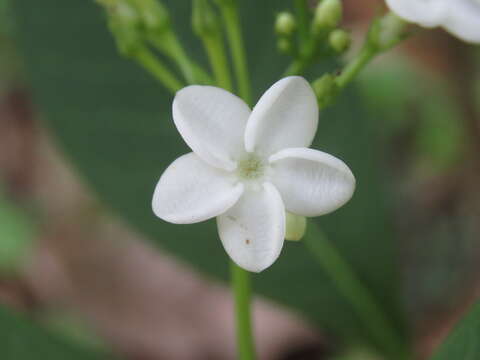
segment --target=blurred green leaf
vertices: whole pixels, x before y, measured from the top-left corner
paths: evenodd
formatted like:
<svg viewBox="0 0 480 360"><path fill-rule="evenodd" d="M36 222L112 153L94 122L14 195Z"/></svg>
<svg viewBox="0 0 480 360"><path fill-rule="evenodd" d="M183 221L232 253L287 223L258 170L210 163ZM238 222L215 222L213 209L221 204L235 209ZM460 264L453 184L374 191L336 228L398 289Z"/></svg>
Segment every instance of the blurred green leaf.
<svg viewBox="0 0 480 360"><path fill-rule="evenodd" d="M476 303L459 323L447 338L435 354L430 360L476 360L480 358L480 303Z"/></svg>
<svg viewBox="0 0 480 360"><path fill-rule="evenodd" d="M465 135L463 127L462 113L451 94L450 89L446 80L427 72L414 63L407 57L399 57L394 59L388 58L365 71L360 77L363 97L374 113L373 119L381 133L386 136L386 141L390 140L392 135L398 134L410 127L414 127L415 131L413 151L416 156L416 162L434 172L440 172L448 170L457 163L463 152L465 144Z"/></svg>
<svg viewBox="0 0 480 360"><path fill-rule="evenodd" d="M10 30L11 20L9 11L10 1L11 0L0 0L0 33L5 33L9 31Z"/></svg>
<svg viewBox="0 0 480 360"><path fill-rule="evenodd" d="M0 307L0 358L3 360L51 360L100 360L113 359L113 357L95 353L83 348L75 346L64 339L60 337L55 336L41 327L33 323L28 319L21 315L12 313L4 307Z"/></svg>
<svg viewBox="0 0 480 360"><path fill-rule="evenodd" d="M0 272L8 272L15 271L21 265L25 252L31 244L33 235L33 225L27 215L8 201L0 191Z"/></svg>
<svg viewBox="0 0 480 360"><path fill-rule="evenodd" d="M26 61L35 97L63 149L101 199L112 209L162 247L205 274L223 279L228 278L228 261L217 235L215 221L181 226L169 224L154 217L150 206L153 189L161 173L175 158L189 150L180 138L171 119L171 96L133 64L118 55L112 38L107 30L102 12L90 1L43 0L42 6L33 6L29 0L16 0L14 4L18 25L18 39ZM358 186L356 194L349 204L334 214L320 218L318 222L373 295L401 336L401 341L406 342L403 315L399 301L399 283L396 272L396 248L384 198L383 184L378 167L373 129L355 91L349 91L339 101L336 107L321 114L319 133L314 147L331 153L345 160L357 177ZM256 291L296 310L318 325L327 328L345 340L365 341L383 347L370 338L364 324L302 243L288 242L278 262L262 274L254 276ZM251 0L241 2L241 10L253 83L254 96L258 98L280 75L286 67L286 62L275 53L274 18L276 11L288 7L291 1L259 2ZM188 52L197 55L199 61L205 63L205 58L201 54L201 44L193 37L189 28L190 1L166 1Z"/></svg>
<svg viewBox="0 0 480 360"><path fill-rule="evenodd" d="M12 2L9 0L0 0L0 95L7 89L8 90L12 83L17 82L22 79L21 74L21 64L18 58L14 47L12 43L12 36L13 20L10 6Z"/></svg>
<svg viewBox="0 0 480 360"><path fill-rule="evenodd" d="M368 349L356 348L352 348L351 350L346 353L338 355L338 356L333 358L332 360L382 360L382 358L377 354L373 353Z"/></svg>
<svg viewBox="0 0 480 360"><path fill-rule="evenodd" d="M53 308L49 311L43 311L38 318L42 323L46 329L51 331L54 335L58 334L69 340L73 344L95 350L100 351L108 349L102 338L99 338L90 323L80 316L67 311L62 311L57 308Z"/></svg>

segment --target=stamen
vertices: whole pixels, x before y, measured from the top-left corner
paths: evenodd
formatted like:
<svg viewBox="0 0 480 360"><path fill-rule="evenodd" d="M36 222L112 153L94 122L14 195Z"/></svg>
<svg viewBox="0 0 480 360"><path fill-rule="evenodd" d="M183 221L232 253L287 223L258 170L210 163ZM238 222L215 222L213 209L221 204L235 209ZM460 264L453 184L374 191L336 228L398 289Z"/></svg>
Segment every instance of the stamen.
<svg viewBox="0 0 480 360"><path fill-rule="evenodd" d="M243 160L239 162L238 167L238 173L239 177L245 180L252 180L260 178L264 175L265 166L262 160L258 157L252 154Z"/></svg>

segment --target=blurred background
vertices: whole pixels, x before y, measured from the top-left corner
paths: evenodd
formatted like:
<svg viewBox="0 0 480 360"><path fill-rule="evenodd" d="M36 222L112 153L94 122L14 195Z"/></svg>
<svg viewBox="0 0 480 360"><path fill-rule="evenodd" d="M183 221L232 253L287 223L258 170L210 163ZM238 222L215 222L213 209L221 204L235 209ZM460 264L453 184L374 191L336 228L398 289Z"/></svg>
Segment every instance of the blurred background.
<svg viewBox="0 0 480 360"><path fill-rule="evenodd" d="M227 263L212 223L179 228L154 218L149 209L151 190L164 168L185 149L171 123L169 105L172 97L132 62L121 58L106 27L103 10L91 1L43 1L41 5L24 0L0 0L0 359L120 358L133 360L166 359L234 359L235 350L231 300L226 283ZM318 223L350 261L408 342L412 343L418 360L427 358L479 292L480 178L480 51L439 31L418 31L409 41L372 63L338 103L321 115L320 135L315 147L341 156L358 173L359 188L352 204ZM281 260L264 274L256 275L255 330L259 359L381 359L385 357L347 305L337 295L320 267L301 250L302 244L287 245ZM290 1L245 2L241 7L256 98L279 76L290 59L275 52L273 25L276 12L291 8ZM360 44L373 16L384 9L382 1L345 1L344 27L350 30L356 44ZM189 1L166 1L189 55L206 64L198 40L190 33Z"/></svg>

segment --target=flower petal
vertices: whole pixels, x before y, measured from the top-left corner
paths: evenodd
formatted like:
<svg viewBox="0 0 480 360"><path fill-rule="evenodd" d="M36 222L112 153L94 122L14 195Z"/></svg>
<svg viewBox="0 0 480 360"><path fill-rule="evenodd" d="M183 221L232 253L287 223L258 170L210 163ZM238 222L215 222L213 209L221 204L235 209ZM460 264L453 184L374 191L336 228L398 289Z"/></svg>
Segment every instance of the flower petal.
<svg viewBox="0 0 480 360"><path fill-rule="evenodd" d="M278 258L283 245L285 234L285 210L280 195L273 185L265 182L260 189L247 189L235 206L217 218L218 229L224 248L234 262L241 267L251 272L259 272L267 268Z"/></svg>
<svg viewBox="0 0 480 360"><path fill-rule="evenodd" d="M243 192L244 186L236 181L236 179L232 174L220 169L215 168L206 163L194 153L189 153L178 158L165 170L156 186L152 202L152 207L155 214L164 220L172 223L183 224L200 222L217 216L223 213L235 204Z"/></svg>
<svg viewBox="0 0 480 360"><path fill-rule="evenodd" d="M316 132L318 121L318 107L316 97L309 83L301 77L291 76L278 81L268 89L255 106L248 121L245 132L245 147L248 152L255 152L261 155L268 156L284 148L309 146L313 140Z"/></svg>
<svg viewBox="0 0 480 360"><path fill-rule="evenodd" d="M465 41L475 43L480 43L480 2L476 2L475 0L457 0L453 2L450 2L450 10L443 24L444 27L451 33Z"/></svg>
<svg viewBox="0 0 480 360"><path fill-rule="evenodd" d="M229 170L235 169L237 160L244 152L243 135L247 120L251 112L249 108L241 99L225 90L217 87L192 85L179 90L174 99L172 108L174 121L177 128L184 140L193 151L204 160L213 166Z"/></svg>
<svg viewBox="0 0 480 360"><path fill-rule="evenodd" d="M389 8L400 17L410 22L416 23L425 27L434 27L440 25L445 17L448 7L447 7L449 0L385 0Z"/></svg>
<svg viewBox="0 0 480 360"><path fill-rule="evenodd" d="M269 158L272 168L271 181L279 190L287 210L295 214L305 216L319 216L334 211L346 203L352 197L355 187L355 179L349 168L340 160L324 152L305 148L293 148L283 150Z"/></svg>

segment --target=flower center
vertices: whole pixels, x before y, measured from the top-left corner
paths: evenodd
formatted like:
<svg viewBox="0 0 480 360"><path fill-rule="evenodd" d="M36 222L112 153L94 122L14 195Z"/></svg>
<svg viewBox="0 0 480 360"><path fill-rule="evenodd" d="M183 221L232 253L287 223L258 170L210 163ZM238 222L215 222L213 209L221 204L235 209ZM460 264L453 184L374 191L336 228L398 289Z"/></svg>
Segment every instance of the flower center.
<svg viewBox="0 0 480 360"><path fill-rule="evenodd" d="M247 157L240 161L239 160L237 171L239 177L244 180L254 180L263 177L265 170L265 165L261 158L253 154L249 154Z"/></svg>

